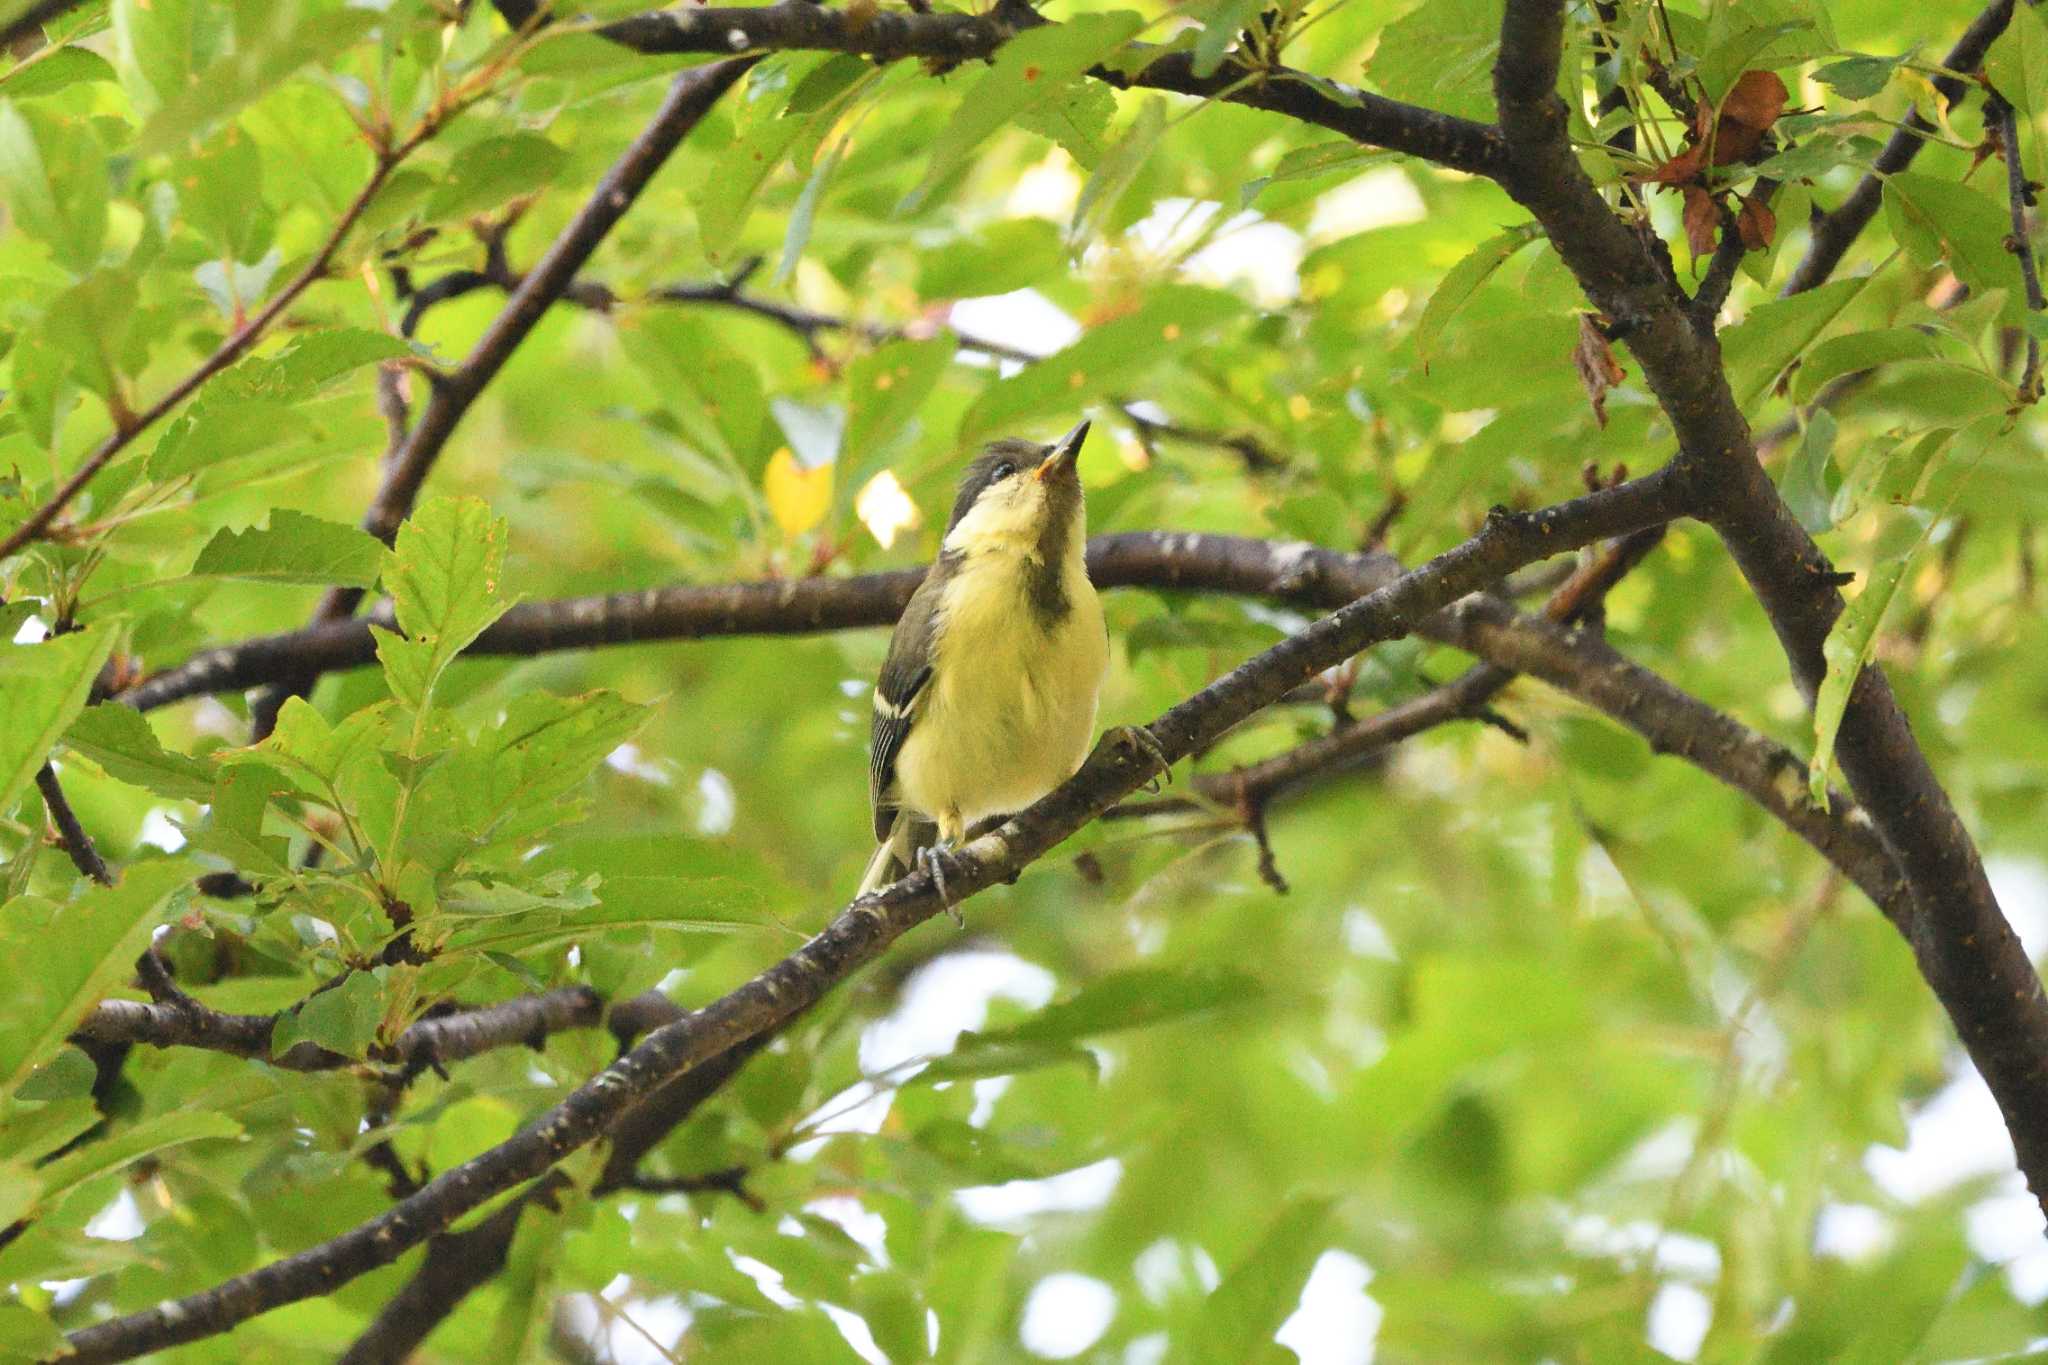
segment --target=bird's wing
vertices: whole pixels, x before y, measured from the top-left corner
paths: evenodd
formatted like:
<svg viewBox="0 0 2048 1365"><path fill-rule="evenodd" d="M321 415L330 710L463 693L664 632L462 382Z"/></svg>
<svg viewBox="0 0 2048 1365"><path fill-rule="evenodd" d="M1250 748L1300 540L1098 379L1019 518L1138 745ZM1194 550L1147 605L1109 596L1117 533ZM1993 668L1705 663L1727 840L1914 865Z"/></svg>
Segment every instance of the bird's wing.
<svg viewBox="0 0 2048 1365"><path fill-rule="evenodd" d="M871 735L870 798L876 840L888 839L897 810L896 764L903 745L915 723L932 670L933 641L938 603L949 565L943 557L909 602L892 638L890 650L874 689Z"/></svg>

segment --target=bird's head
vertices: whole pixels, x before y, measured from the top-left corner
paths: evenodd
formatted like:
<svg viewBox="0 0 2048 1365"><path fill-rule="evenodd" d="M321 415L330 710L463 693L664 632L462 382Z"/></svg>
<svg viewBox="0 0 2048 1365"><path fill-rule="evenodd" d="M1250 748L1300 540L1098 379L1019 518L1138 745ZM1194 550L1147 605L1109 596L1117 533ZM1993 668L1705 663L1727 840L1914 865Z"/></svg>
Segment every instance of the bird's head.
<svg viewBox="0 0 2048 1365"><path fill-rule="evenodd" d="M1081 533L1082 488L1075 464L1091 424L1084 420L1059 440L1047 445L1014 438L994 441L968 467L960 483L944 541L946 549L964 552L1001 542L1040 553L1051 560Z"/></svg>

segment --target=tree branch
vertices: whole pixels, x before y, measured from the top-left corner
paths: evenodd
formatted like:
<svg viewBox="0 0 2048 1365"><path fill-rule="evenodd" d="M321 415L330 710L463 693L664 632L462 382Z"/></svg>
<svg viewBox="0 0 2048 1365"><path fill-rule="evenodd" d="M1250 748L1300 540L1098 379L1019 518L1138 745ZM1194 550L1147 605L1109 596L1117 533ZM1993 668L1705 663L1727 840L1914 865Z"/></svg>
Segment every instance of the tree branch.
<svg viewBox="0 0 2048 1365"><path fill-rule="evenodd" d="M1475 595L1446 613L1461 647L1541 681L1602 712L1639 733L1658 754L1676 754L1755 802L1848 876L1903 932L1909 928L1914 910L1903 878L1864 812L1847 796L1836 794L1825 811L1810 801L1806 792L1806 762L1791 751L1687 693L1653 671L1631 662L1593 631L1571 632L1556 624L1513 612L1503 603Z"/></svg>
<svg viewBox="0 0 2048 1365"><path fill-rule="evenodd" d="M441 1322L457 1309L465 1297L493 1279L503 1268L523 1212L533 1207L551 1211L565 1179L556 1171L469 1230L438 1235L429 1241L426 1259L410 1281L393 1296L364 1331L338 1359L337 1365L403 1365ZM711 1058L659 1089L617 1122L609 1134L612 1150L592 1195L642 1187L636 1172L641 1158L728 1082L776 1032L772 1029Z"/></svg>
<svg viewBox="0 0 2048 1365"><path fill-rule="evenodd" d="M610 1007L589 987L576 986L459 1011L415 1022L391 1045L373 1050L369 1059L416 1073L508 1046L536 1044L555 1032L607 1025L628 1037L679 1018L684 1011L654 991ZM166 1048L186 1046L262 1061L282 1069L306 1072L331 1070L361 1065L360 1061L304 1041L274 1055L270 1043L276 1025L290 1013L247 1015L215 1011L187 997L166 1004L110 999L97 1006L75 1032L75 1039Z"/></svg>
<svg viewBox="0 0 2048 1365"><path fill-rule="evenodd" d="M1670 468L1691 487L1688 510L1715 528L1764 608L1810 703L1827 670L1821 646L1843 606L1829 563L1786 507L1758 460L1746 421L1731 394L1713 337L1700 335L1642 240L1616 217L1574 158L1565 135L1562 102L1553 94L1562 0L1509 0L1496 79L1504 127L1516 156L1503 186L1534 214L1592 302L1614 319L1671 422L1681 447ZM1903 873L1916 907L1907 934L1918 964L1999 1103L2035 1197L2048 1201L2048 1001L2036 972L1997 904L1975 846L1912 736L1910 726L1881 671L1871 666L1858 675L1842 722L1835 752L1842 771Z"/></svg>
<svg viewBox="0 0 2048 1365"><path fill-rule="evenodd" d="M417 422L387 456L383 479L361 525L388 545L410 512L430 471L461 419L546 312L574 283L574 277L682 141L757 58L745 57L688 70L677 76L652 120L597 184L586 203L512 292L505 306L455 370L435 378L428 401ZM286 674L257 707L259 739L266 735L286 697L309 686L316 674ZM334 589L315 607L314 623L349 617L362 597L360 589Z"/></svg>
<svg viewBox="0 0 2048 1365"><path fill-rule="evenodd" d="M1837 208L1820 219L1813 227L1807 252L1781 291L1781 297L1808 291L1828 279L1881 204L1884 178L1908 168L1934 129L1915 106L1891 136L1871 168ZM2007 29L2015 11L2015 0L1993 0L1971 24L1941 63L1952 74L1940 75L1933 81L1938 97L1952 106L1968 89L1964 76L1977 71L1993 42Z"/></svg>
<svg viewBox="0 0 2048 1365"><path fill-rule="evenodd" d="M309 286L325 276L338 247L397 166L426 137L424 128L399 148L379 151L371 176L344 210L312 258L257 314L229 335L212 353L141 414L117 415L115 427L41 505L0 540L0 560L47 534L53 521L101 470L143 433L182 403L210 379L242 357Z"/></svg>
<svg viewBox="0 0 2048 1365"><path fill-rule="evenodd" d="M595 1139L656 1088L795 1015L941 907L932 873L922 872L847 907L804 947L722 998L654 1032L609 1067L499 1146L436 1178L417 1193L345 1234L208 1290L79 1330L70 1339L78 1365L119 1360L219 1333L272 1308L324 1293L398 1257L497 1195L544 1174L565 1156ZM1372 644L1405 632L1451 603L1533 560L1671 519L1681 484L1661 473L1536 512L1493 511L1478 535L1266 650L1159 717L1149 729L1156 755L1143 746L1104 743L1071 781L996 830L937 860L953 904L1015 874L1158 773L1160 760L1176 760L1303 681Z"/></svg>
<svg viewBox="0 0 2048 1365"><path fill-rule="evenodd" d="M1364 719L1351 722L1259 762L1225 771L1198 774L1190 781L1194 798L1172 798L1122 806L1110 813L1120 818L1194 809L1199 802L1238 808L1248 817L1301 786L1354 767L1398 743L1448 722L1485 717L1487 704L1515 679L1516 671L1491 661L1475 665L1456 679ZM1655 526L1625 537L1582 566L1553 593L1542 614L1558 624L1572 624L1597 611L1607 591L1641 561L1664 536L1665 527Z"/></svg>
<svg viewBox="0 0 2048 1365"><path fill-rule="evenodd" d="M81 0L33 0L26 8L0 26L0 49L11 49L16 42L39 30L44 25L78 5Z"/></svg>
<svg viewBox="0 0 2048 1365"><path fill-rule="evenodd" d="M115 880L114 874L83 827L62 788L53 765L45 760L35 779L46 809L62 841L63 848L81 874L102 885L112 885Z"/></svg>
<svg viewBox="0 0 2048 1365"><path fill-rule="evenodd" d="M570 649L716 636L795 634L893 624L925 572L921 567L846 578L817 577L661 588L515 605L466 651L473 655L528 656ZM1196 533L1135 532L1094 537L1088 546L1090 577L1098 587L1202 590L1279 599L1333 610L1393 580L1402 567L1388 555L1343 553L1306 544ZM364 667L376 662L370 623L391 624L388 603L361 620L339 621L210 649L144 680L115 698L142 711L209 693L245 690L294 676Z"/></svg>
<svg viewBox="0 0 2048 1365"><path fill-rule="evenodd" d="M777 50L839 51L890 61L914 56L952 63L988 58L1017 31L1043 22L1024 0L1004 0L986 14L882 12L861 16L800 0L753 7L669 9L628 17L599 27L595 32L635 51L652 54L723 54ZM1195 76L1190 55L1169 52L1129 76L1100 66L1088 74L1120 88L1142 87L1220 100L1278 113L1340 133L1362 143L1384 147L1467 172L1492 175L1501 170L1506 151L1495 131L1482 124L1407 104L1284 67L1253 74L1227 62L1208 77ZM535 9L529 0L498 0L497 7L510 23L524 23ZM1134 44L1130 51L1141 55L1147 48Z"/></svg>
<svg viewBox="0 0 2048 1365"><path fill-rule="evenodd" d="M2035 198L2036 188L2026 178L2020 147L2020 134L2014 106L1995 92L1987 99L1987 119L1995 124L2006 161L2011 228L2006 245L2018 259L2029 310L2039 313L2048 307L2048 298L2044 293L2029 230L2026 211ZM2026 360L2020 387L2023 399L2030 401L2040 396L2041 358L2039 339L2031 329L2025 335Z"/></svg>

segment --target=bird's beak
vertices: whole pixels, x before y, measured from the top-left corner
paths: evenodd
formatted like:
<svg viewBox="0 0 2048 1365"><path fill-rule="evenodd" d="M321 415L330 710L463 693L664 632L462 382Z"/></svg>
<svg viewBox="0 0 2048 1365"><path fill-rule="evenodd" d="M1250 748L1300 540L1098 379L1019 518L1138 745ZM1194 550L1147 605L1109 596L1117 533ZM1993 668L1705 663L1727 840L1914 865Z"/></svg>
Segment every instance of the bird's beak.
<svg viewBox="0 0 2048 1365"><path fill-rule="evenodd" d="M1041 482L1055 474L1071 474L1090 427L1090 421L1084 420L1063 437L1035 470L1034 477Z"/></svg>

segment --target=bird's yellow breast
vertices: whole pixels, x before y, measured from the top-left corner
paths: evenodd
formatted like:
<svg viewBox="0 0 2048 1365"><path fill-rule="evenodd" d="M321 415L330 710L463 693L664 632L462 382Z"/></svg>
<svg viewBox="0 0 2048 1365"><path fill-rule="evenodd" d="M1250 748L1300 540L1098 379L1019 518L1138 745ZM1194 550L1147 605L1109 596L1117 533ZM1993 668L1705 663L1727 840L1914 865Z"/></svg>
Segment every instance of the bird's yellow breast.
<svg viewBox="0 0 2048 1365"><path fill-rule="evenodd" d="M993 551L969 556L947 584L939 606L931 682L896 764L899 789L905 804L936 820L944 838L957 840L973 821L1022 809L1060 784L1079 767L1093 741L1099 693L1109 658L1101 606L1076 552L1062 569L1061 582L1070 610L1050 624L1030 607L1025 584L1031 561L1020 553Z"/></svg>

